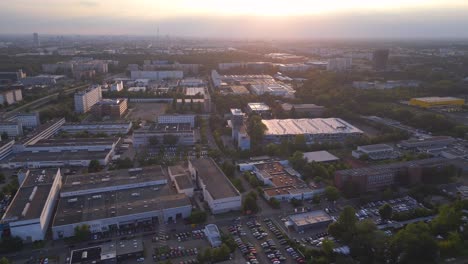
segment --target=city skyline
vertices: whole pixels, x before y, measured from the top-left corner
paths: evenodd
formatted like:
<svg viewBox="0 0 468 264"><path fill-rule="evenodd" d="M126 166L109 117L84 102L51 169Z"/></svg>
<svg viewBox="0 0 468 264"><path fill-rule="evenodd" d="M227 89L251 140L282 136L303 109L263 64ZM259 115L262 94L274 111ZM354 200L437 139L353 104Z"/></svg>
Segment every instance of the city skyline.
<svg viewBox="0 0 468 264"><path fill-rule="evenodd" d="M68 1L46 0L39 6L31 0L23 0L12 3L0 3L0 34L28 34L34 32L45 34L119 35L156 35L156 26L160 26L160 34L196 37L248 37L271 38L444 38L467 38L468 34L465 29L468 25L468 19L465 15L468 10L468 4L458 0L444 1L377 1L346 1L346 3L334 0L328 2L295 0L287 2L281 1L230 1L222 3L218 1L172 1L168 3L161 1L149 1L143 0L134 2L126 1Z"/></svg>

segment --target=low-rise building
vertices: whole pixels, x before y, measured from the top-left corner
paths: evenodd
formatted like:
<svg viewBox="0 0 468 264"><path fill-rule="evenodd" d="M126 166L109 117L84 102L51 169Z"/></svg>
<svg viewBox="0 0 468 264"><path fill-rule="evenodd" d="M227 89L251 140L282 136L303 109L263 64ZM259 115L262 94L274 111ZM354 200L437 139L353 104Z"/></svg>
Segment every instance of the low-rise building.
<svg viewBox="0 0 468 264"><path fill-rule="evenodd" d="M190 216L192 208L189 198L184 194L178 194L173 191L171 185L167 184L168 178L164 170L159 166L104 172L85 175L69 176L65 181L52 226L53 239L69 237L74 235L74 228L85 224L89 225L91 233L100 233L121 230L131 230L140 226L152 227L156 224L174 222Z"/></svg>
<svg viewBox="0 0 468 264"><path fill-rule="evenodd" d="M292 199L304 200L309 199L324 192L324 187L312 182L308 184L301 179L301 175L296 171L287 165L287 161L280 162L274 161L272 162L263 162L252 165L254 166L252 171L263 184L270 186L263 189L265 197L268 200L272 198L282 201L288 201Z"/></svg>
<svg viewBox="0 0 468 264"><path fill-rule="evenodd" d="M32 129L37 127L41 125L40 119L39 116L39 112L35 112L31 113L19 113L10 118L8 118L8 121L20 122L22 127L25 128Z"/></svg>
<svg viewBox="0 0 468 264"><path fill-rule="evenodd" d="M190 172L184 166L180 165L174 165L176 166L172 166L168 167L168 169L169 175L178 193L183 193L190 197L192 197L194 193L194 187L195 185L190 175Z"/></svg>
<svg viewBox="0 0 468 264"><path fill-rule="evenodd" d="M15 140L2 140L4 141L0 141L0 161L1 161L9 156L13 153L13 145L15 144Z"/></svg>
<svg viewBox="0 0 468 264"><path fill-rule="evenodd" d="M271 109L267 104L263 103L248 103L247 105L246 112L249 114L255 114L259 115L263 118L270 118L271 116Z"/></svg>
<svg viewBox="0 0 468 264"><path fill-rule="evenodd" d="M293 140L298 135L304 135L307 143L316 143L325 142L342 141L351 137L360 137L364 132L341 119L337 118L317 118L315 119L281 119L261 120L267 129L264 136L264 140L267 142L271 142L278 143L284 140Z"/></svg>
<svg viewBox="0 0 468 264"><path fill-rule="evenodd" d="M357 149L352 151L352 156L359 159L360 158L365 157L365 156L372 160L394 159L399 157L400 153L396 151L395 150L392 146L385 144L374 144L372 145L358 146Z"/></svg>
<svg viewBox="0 0 468 264"><path fill-rule="evenodd" d="M216 224L210 224L205 226L204 232L206 236L212 247L217 247L221 246L222 243L221 234Z"/></svg>
<svg viewBox="0 0 468 264"><path fill-rule="evenodd" d="M447 136L433 136L435 137L430 137L419 139L414 139L404 140L400 142L397 146L402 148L405 149L415 150L419 149L440 148L445 148L456 141L454 138Z"/></svg>
<svg viewBox="0 0 468 264"><path fill-rule="evenodd" d="M67 76L61 75L38 75L38 76L22 78L20 81L23 85L28 86L44 85L49 86L57 84L57 82L61 79L63 79Z"/></svg>
<svg viewBox="0 0 468 264"><path fill-rule="evenodd" d="M215 162L215 161L210 158L200 158L189 161L189 171L197 186L203 190L203 198L207 203L213 214L217 214L232 211L241 210L241 196L239 192Z"/></svg>
<svg viewBox="0 0 468 264"><path fill-rule="evenodd" d="M306 212L292 215L288 217L286 224L293 227L297 231L304 231L308 229L323 228L329 225L333 220L325 211L321 210Z"/></svg>
<svg viewBox="0 0 468 264"><path fill-rule="evenodd" d="M410 105L424 108L441 107L459 107L465 104L465 100L461 98L449 97L422 97L420 98L412 98L409 103Z"/></svg>
<svg viewBox="0 0 468 264"><path fill-rule="evenodd" d="M426 159L380 165L375 165L367 167L343 170L335 171L335 184L340 190L353 183L361 192L376 191L394 185L408 185L420 183L424 181L424 176L425 172L441 171L451 164L444 158L431 158Z"/></svg>
<svg viewBox="0 0 468 264"><path fill-rule="evenodd" d="M30 243L37 240L44 240L49 223L52 218L56 202L61 188L62 180L60 169L53 169L49 170L26 170L24 180L20 183L20 187L0 222L9 229L12 236L18 236L26 242Z"/></svg>
<svg viewBox="0 0 468 264"><path fill-rule="evenodd" d="M135 261L140 258L144 256L144 248L143 243L141 239L123 240L112 242L102 243L102 244L85 248L72 250L70 255L70 262L66 264L78 264L101 263L111 264L112 263L118 263L122 261L128 261L132 260Z"/></svg>
<svg viewBox="0 0 468 264"><path fill-rule="evenodd" d="M123 82L121 81L117 81L111 85L110 91L117 92L122 91L124 87L123 84Z"/></svg>
<svg viewBox="0 0 468 264"><path fill-rule="evenodd" d="M81 133L86 131L91 134L100 134L102 133L110 135L124 135L129 133L132 127L132 122L92 122L90 123L67 123L61 126L60 131L65 132L71 134Z"/></svg>
<svg viewBox="0 0 468 264"><path fill-rule="evenodd" d="M133 136L133 143L136 148L144 146L149 145L151 138L156 138L159 143L164 144L165 138L169 135L174 136L177 140L177 144L184 145L195 145L195 137L194 130L189 123L162 123L160 124L153 124L147 127L141 128L134 131Z"/></svg>
<svg viewBox="0 0 468 264"><path fill-rule="evenodd" d="M327 151L315 151L313 152L307 152L303 153L303 157L305 158L307 162L315 162L319 163L330 162L334 162L339 160L340 159Z"/></svg>
<svg viewBox="0 0 468 264"><path fill-rule="evenodd" d="M9 138L10 137L15 137L22 136L23 134L23 128L20 121L4 121L4 122L0 122L0 134L7 134Z"/></svg>
<svg viewBox="0 0 468 264"><path fill-rule="evenodd" d="M194 127L195 123L195 115L180 115L174 114L176 115L159 115L156 120L158 124L172 124L189 123L191 127Z"/></svg>
<svg viewBox="0 0 468 264"><path fill-rule="evenodd" d="M104 99L96 103L92 108L92 113L97 117L101 118L107 116L111 117L112 118L117 119L121 117L127 112L128 106L128 99L124 98L121 98L117 99Z"/></svg>

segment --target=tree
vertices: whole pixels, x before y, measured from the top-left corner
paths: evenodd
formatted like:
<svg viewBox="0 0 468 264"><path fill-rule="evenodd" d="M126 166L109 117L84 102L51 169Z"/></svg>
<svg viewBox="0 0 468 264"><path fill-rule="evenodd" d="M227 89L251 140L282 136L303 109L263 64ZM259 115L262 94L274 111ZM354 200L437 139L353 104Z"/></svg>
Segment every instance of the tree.
<svg viewBox="0 0 468 264"><path fill-rule="evenodd" d="M158 144L159 142L158 137L154 136L150 136L148 140L150 145L153 146L159 145Z"/></svg>
<svg viewBox="0 0 468 264"><path fill-rule="evenodd" d="M0 260L0 264L10 264L10 262L6 257L2 257Z"/></svg>
<svg viewBox="0 0 468 264"><path fill-rule="evenodd" d="M370 220L363 220L365 221L356 222L355 227L355 233L351 240L349 244L352 257L359 261L359 263L367 264L380 263L386 263L386 253L387 237L382 231L378 230L374 222Z"/></svg>
<svg viewBox="0 0 468 264"><path fill-rule="evenodd" d="M23 248L23 242L21 238L16 236L12 237L3 237L0 242L0 253L7 253L19 251Z"/></svg>
<svg viewBox="0 0 468 264"><path fill-rule="evenodd" d="M167 134L163 136L163 143L166 145L175 145L177 144L179 139L178 136L169 134Z"/></svg>
<svg viewBox="0 0 468 264"><path fill-rule="evenodd" d="M75 240L80 241L85 241L89 239L91 234L89 227L89 225L85 224L77 226L76 226L74 230L74 234Z"/></svg>
<svg viewBox="0 0 468 264"><path fill-rule="evenodd" d="M447 235L450 231L454 231L458 228L461 223L462 213L460 209L455 206L445 205L440 208L438 215L431 221L431 228L435 234Z"/></svg>
<svg viewBox="0 0 468 264"><path fill-rule="evenodd" d="M0 173L0 183L4 183L5 181L5 175L2 173Z"/></svg>
<svg viewBox="0 0 468 264"><path fill-rule="evenodd" d="M3 132L1 136L2 141L3 140L7 140L8 138L8 133L7 132Z"/></svg>
<svg viewBox="0 0 468 264"><path fill-rule="evenodd" d="M250 192L249 194L245 196L243 201L242 206L243 212L248 214L250 213L254 213L258 212L259 208L256 201L256 194L255 196L253 192Z"/></svg>
<svg viewBox="0 0 468 264"><path fill-rule="evenodd" d="M226 175L226 176L231 177L233 177L235 173L236 167L232 163L228 161L224 161L222 165L221 164L221 168Z"/></svg>
<svg viewBox="0 0 468 264"><path fill-rule="evenodd" d="M302 201L298 199L294 198L293 197L290 201L290 202L293 207L297 207L302 206Z"/></svg>
<svg viewBox="0 0 468 264"><path fill-rule="evenodd" d="M98 160L91 160L88 166L88 172L91 173L95 172L99 172L102 168Z"/></svg>
<svg viewBox="0 0 468 264"><path fill-rule="evenodd" d="M328 201L335 201L339 199L340 194L337 188L332 186L327 186L325 189L325 196L327 197Z"/></svg>
<svg viewBox="0 0 468 264"><path fill-rule="evenodd" d="M278 201L279 200L273 197L271 197L269 201L270 206L275 209L279 209L280 207L280 202Z"/></svg>
<svg viewBox="0 0 468 264"><path fill-rule="evenodd" d="M357 221L357 217L356 217L354 208L350 206L346 206L341 213L337 221L333 223L328 226L328 232L334 237L341 240L345 243L349 243L354 235L355 229L355 225Z"/></svg>
<svg viewBox="0 0 468 264"><path fill-rule="evenodd" d="M305 135L301 134L300 135L296 135L294 139L294 144L296 149L304 151L307 148Z"/></svg>
<svg viewBox="0 0 468 264"><path fill-rule="evenodd" d="M387 220L391 219L393 211L392 206L387 203L386 203L380 207L379 210L379 214L382 220Z"/></svg>
<svg viewBox="0 0 468 264"><path fill-rule="evenodd" d="M325 239L322 243L322 251L329 257L333 255L334 243L334 242L328 239Z"/></svg>
<svg viewBox="0 0 468 264"><path fill-rule="evenodd" d="M205 222L207 218L207 213L204 211L197 210L193 210L190 216L189 215L188 221L192 224L200 224Z"/></svg>
<svg viewBox="0 0 468 264"><path fill-rule="evenodd" d="M390 253L390 263L415 264L437 263L438 251L437 244L431 233L428 225L424 223L420 222L407 225L404 229L400 230L390 241L389 249Z"/></svg>
<svg viewBox="0 0 468 264"><path fill-rule="evenodd" d="M296 151L288 160L293 168L297 170L303 170L304 167L307 163L306 159L304 157L302 152Z"/></svg>
<svg viewBox="0 0 468 264"><path fill-rule="evenodd" d="M256 146L260 146L267 128L262 122L262 120L260 116L256 115L252 115L248 120L247 125L247 131L251 139L252 145Z"/></svg>

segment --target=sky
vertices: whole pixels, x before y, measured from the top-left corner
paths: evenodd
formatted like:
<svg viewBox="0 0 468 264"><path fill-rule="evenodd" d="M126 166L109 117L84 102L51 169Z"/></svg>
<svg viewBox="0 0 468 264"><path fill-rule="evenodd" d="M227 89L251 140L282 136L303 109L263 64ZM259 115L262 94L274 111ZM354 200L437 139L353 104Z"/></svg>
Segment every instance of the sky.
<svg viewBox="0 0 468 264"><path fill-rule="evenodd" d="M29 34L36 31L42 34L122 35L155 35L158 27L161 35L206 37L267 38L387 38L468 38L468 0L462 0L9 0L1 0L0 5L0 34Z"/></svg>

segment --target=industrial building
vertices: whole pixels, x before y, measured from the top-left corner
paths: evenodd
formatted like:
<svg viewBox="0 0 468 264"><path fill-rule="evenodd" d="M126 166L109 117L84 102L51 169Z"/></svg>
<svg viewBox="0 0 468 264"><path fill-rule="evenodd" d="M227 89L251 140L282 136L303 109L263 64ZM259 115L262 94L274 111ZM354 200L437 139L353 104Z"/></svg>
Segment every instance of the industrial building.
<svg viewBox="0 0 468 264"><path fill-rule="evenodd" d="M297 232L304 231L308 229L321 228L327 227L333 220L325 211L321 210L306 212L292 215L288 217L288 221L286 223L287 227L292 226Z"/></svg>
<svg viewBox="0 0 468 264"><path fill-rule="evenodd" d="M301 179L301 175L296 171L290 167L284 162L272 161L274 162L265 162L254 164L253 163L252 170L261 183L270 187L263 188L264 194L266 199L274 198L281 201L288 201L294 198L299 200L310 199L324 192L324 188L315 183L312 182L308 184Z"/></svg>
<svg viewBox="0 0 468 264"><path fill-rule="evenodd" d="M139 71L131 71L131 79L135 80L136 79L144 79L155 80L176 79L183 79L184 75L183 71L178 70L168 71L143 71L137 70Z"/></svg>
<svg viewBox="0 0 468 264"><path fill-rule="evenodd" d="M86 90L75 93L74 98L75 108L75 112L80 113L86 113L91 110L92 107L97 103L102 100L102 92L101 87L100 85L96 85L88 88Z"/></svg>
<svg viewBox="0 0 468 264"><path fill-rule="evenodd" d="M352 156L356 158L368 157L369 159L374 160L394 159L399 157L400 153L395 150L392 146L385 144L374 144L372 145L358 146L357 149L352 151Z"/></svg>
<svg viewBox="0 0 468 264"><path fill-rule="evenodd" d="M23 135L23 128L21 124L21 122L17 121L2 121L4 122L0 122L0 134L5 134L9 137L11 138L21 136Z"/></svg>
<svg viewBox="0 0 468 264"><path fill-rule="evenodd" d="M20 82L21 83L26 86L49 86L57 84L58 81L65 78L67 76L63 75L37 75L39 76L30 77L26 77L21 79Z"/></svg>
<svg viewBox="0 0 468 264"><path fill-rule="evenodd" d="M13 83L17 82L21 79L26 77L26 75L20 68L18 71L14 72L0 72L0 83Z"/></svg>
<svg viewBox="0 0 468 264"><path fill-rule="evenodd" d="M92 108L92 114L99 118L108 117L115 119L117 119L121 117L127 112L128 106L128 99L124 98L120 98L116 99L103 99L95 104Z"/></svg>
<svg viewBox="0 0 468 264"><path fill-rule="evenodd" d="M3 140L1 141L0 142L0 161L1 161L9 156L13 153L13 145L15 144L15 140Z"/></svg>
<svg viewBox="0 0 468 264"><path fill-rule="evenodd" d="M58 167L71 166L88 167L92 160L97 160L101 166L107 165L110 161L114 152L110 150L100 151L92 151L82 150L74 151L66 150L58 152L43 151L35 152L26 152L18 153L9 158L2 161L1 166L3 168L15 169L22 168L41 168Z"/></svg>
<svg viewBox="0 0 468 264"><path fill-rule="evenodd" d="M148 145L151 138L156 138L160 144L163 144L165 140L165 136L170 135L177 137L177 144L184 145L195 145L195 136L194 129L192 128L190 123L163 123L161 124L152 124L148 127L144 127L134 131L133 136L133 144L135 148Z"/></svg>
<svg viewBox="0 0 468 264"><path fill-rule="evenodd" d="M422 97L420 98L412 98L409 102L410 105L424 108L441 107L460 107L465 104L465 100L461 98L451 97Z"/></svg>
<svg viewBox="0 0 468 264"><path fill-rule="evenodd" d="M339 160L340 159L327 151L315 151L313 152L307 152L303 153L303 157L305 158L307 162L314 162L321 163L330 162L334 162Z"/></svg>
<svg viewBox="0 0 468 264"><path fill-rule="evenodd" d="M200 158L189 161L189 171L197 186L203 190L203 195L204 201L206 201L213 214L217 214L232 211L241 210L241 196L239 192L219 167L213 159L209 158Z"/></svg>
<svg viewBox="0 0 468 264"><path fill-rule="evenodd" d="M131 260L135 261L139 258L144 256L144 248L143 243L141 239L134 239L130 240L120 240L115 242L111 242L103 243L98 245L80 249L76 249L71 251L70 261L65 264L89 264L96 263L111 264L120 263L120 261Z"/></svg>
<svg viewBox="0 0 468 264"><path fill-rule="evenodd" d="M61 132L65 132L69 134L73 134L85 132L85 131L91 134L101 134L101 133L109 135L125 135L129 133L132 128L132 122L95 122L91 123L67 123L61 126L60 129Z"/></svg>
<svg viewBox="0 0 468 264"><path fill-rule="evenodd" d="M170 178L178 193L183 193L190 197L193 197L195 184L191 177L190 173L187 168L181 165L174 165L176 166L172 166L168 167L168 171Z"/></svg>
<svg viewBox="0 0 468 264"><path fill-rule="evenodd" d="M49 170L26 170L21 177L23 179L18 190L1 221L4 226L9 229L12 236L18 236L26 242L30 243L37 240L44 240L49 223L53 216L53 213L62 183L62 178L60 169L53 169Z"/></svg>
<svg viewBox="0 0 468 264"><path fill-rule="evenodd" d="M339 118L318 118L314 119L283 119L261 120L267 129L265 133L264 140L267 142L273 142L278 143L284 140L293 140L296 135L304 135L307 143L315 143L333 141L342 141L350 137L357 137L362 135L364 132Z"/></svg>
<svg viewBox="0 0 468 264"><path fill-rule="evenodd" d="M111 85L110 90L111 91L115 92L119 92L123 90L124 89L123 82L121 81L117 81Z"/></svg>
<svg viewBox="0 0 468 264"><path fill-rule="evenodd" d="M343 170L335 171L335 184L339 189L343 189L347 185L354 183L362 192L375 191L394 185L409 185L423 182L424 172L431 171L437 171L445 168L450 165L447 159L441 158L431 158L426 159L380 165L375 165L367 167Z"/></svg>
<svg viewBox="0 0 468 264"><path fill-rule="evenodd" d="M112 171L81 175L69 176L64 183L57 209L52 226L53 239L58 239L73 236L75 226L89 225L91 233L100 233L118 230L124 230L141 226L153 226L160 223L174 222L187 217L191 214L192 206L188 197L184 194L176 194L168 182L168 176L160 165L151 167Z"/></svg>
<svg viewBox="0 0 468 264"><path fill-rule="evenodd" d="M53 119L39 126L25 137L15 143L14 151L22 151L25 146L32 145L43 139L47 139L58 133L58 132L61 127L65 122L64 118Z"/></svg>
<svg viewBox="0 0 468 264"><path fill-rule="evenodd" d="M430 137L419 139L414 139L404 140L400 142L399 142L397 146L402 148L405 149L414 150L437 149L441 149L445 148L456 141L456 139L448 136L433 136L435 137Z"/></svg>
<svg viewBox="0 0 468 264"><path fill-rule="evenodd" d="M351 69L352 65L352 58L335 58L328 60L327 69L329 71L337 71L335 72L345 71Z"/></svg>

